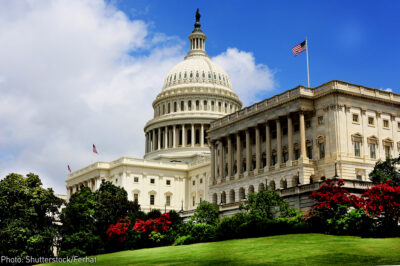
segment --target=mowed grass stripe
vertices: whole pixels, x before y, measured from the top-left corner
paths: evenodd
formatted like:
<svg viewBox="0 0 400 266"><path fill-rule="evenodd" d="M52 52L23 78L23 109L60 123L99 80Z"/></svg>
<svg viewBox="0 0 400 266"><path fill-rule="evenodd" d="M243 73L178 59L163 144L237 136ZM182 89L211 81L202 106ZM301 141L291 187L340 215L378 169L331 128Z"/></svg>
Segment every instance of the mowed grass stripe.
<svg viewBox="0 0 400 266"><path fill-rule="evenodd" d="M196 244L172 247L173 246L125 251L98 255L96 265L208 265L254 265L258 264L269 265L365 265L400 264L400 238L375 239L346 236L337 236L318 234L294 234L265 237Z"/></svg>

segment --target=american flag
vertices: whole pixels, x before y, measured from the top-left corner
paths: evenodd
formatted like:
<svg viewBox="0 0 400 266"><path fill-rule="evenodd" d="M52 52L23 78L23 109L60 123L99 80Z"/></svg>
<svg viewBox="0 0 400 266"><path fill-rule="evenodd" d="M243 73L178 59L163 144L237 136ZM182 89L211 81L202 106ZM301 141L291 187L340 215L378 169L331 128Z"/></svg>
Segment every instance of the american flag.
<svg viewBox="0 0 400 266"><path fill-rule="evenodd" d="M303 41L303 42L299 44L292 48L292 50L295 56L296 56L302 52L307 49L306 41Z"/></svg>
<svg viewBox="0 0 400 266"><path fill-rule="evenodd" d="M72 172L70 166L68 165L67 167L69 172L71 173Z"/></svg>
<svg viewBox="0 0 400 266"><path fill-rule="evenodd" d="M93 153L99 154L98 153L98 152L95 145L93 143Z"/></svg>

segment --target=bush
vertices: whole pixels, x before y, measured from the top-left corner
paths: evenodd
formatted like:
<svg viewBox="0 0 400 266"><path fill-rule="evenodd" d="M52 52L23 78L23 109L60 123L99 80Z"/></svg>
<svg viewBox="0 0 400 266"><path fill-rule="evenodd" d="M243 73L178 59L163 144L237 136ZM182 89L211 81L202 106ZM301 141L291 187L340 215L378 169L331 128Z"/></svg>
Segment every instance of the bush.
<svg viewBox="0 0 400 266"><path fill-rule="evenodd" d="M194 224L191 230L191 236L193 237L193 241L196 242L206 242L213 241L215 240L216 230L215 226L209 225L210 224L197 223L199 224Z"/></svg>
<svg viewBox="0 0 400 266"><path fill-rule="evenodd" d="M364 209L353 209L336 222L336 230L337 234L353 235L368 236L372 235L374 233L373 220L367 213Z"/></svg>
<svg viewBox="0 0 400 266"><path fill-rule="evenodd" d="M191 235L184 235L186 236L181 236L177 238L173 244L173 246L182 245L190 244L194 242L194 241Z"/></svg>
<svg viewBox="0 0 400 266"><path fill-rule="evenodd" d="M154 210L149 210L151 211L147 213L147 217L145 218L150 219L155 219L160 217L161 215L161 211L157 209L152 209Z"/></svg>
<svg viewBox="0 0 400 266"><path fill-rule="evenodd" d="M219 209L217 205L206 201L202 201L197 208L194 214L190 220L199 223L203 223L212 225L216 225L218 222L219 213Z"/></svg>
<svg viewBox="0 0 400 266"><path fill-rule="evenodd" d="M249 221L251 220L251 216L247 213L240 212L230 217L225 217L221 220L216 229L217 239L222 240L240 238L246 237L246 229L243 225Z"/></svg>

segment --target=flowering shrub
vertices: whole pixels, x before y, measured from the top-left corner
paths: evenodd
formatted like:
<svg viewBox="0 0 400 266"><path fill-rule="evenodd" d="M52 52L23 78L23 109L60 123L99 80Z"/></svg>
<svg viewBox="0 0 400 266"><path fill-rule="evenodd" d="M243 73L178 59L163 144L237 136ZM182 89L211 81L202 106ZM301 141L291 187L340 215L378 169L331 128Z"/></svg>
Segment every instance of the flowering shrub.
<svg viewBox="0 0 400 266"><path fill-rule="evenodd" d="M363 194L364 203L367 211L370 216L374 216L377 220L379 224L377 225L389 231L397 228L400 217L400 185L395 186L389 179L385 184L379 184L371 188Z"/></svg>
<svg viewBox="0 0 400 266"><path fill-rule="evenodd" d="M138 219L137 218L133 228L134 230L144 232L149 232L149 233L153 231L158 232L166 232L170 228L172 223L170 220L170 214L168 213L163 213L160 218L149 219L145 221Z"/></svg>
<svg viewBox="0 0 400 266"><path fill-rule="evenodd" d="M111 224L106 232L106 233L108 236L109 240L113 239L118 239L120 243L122 243L127 240L126 239L127 232L129 228L130 225L131 227L131 222L129 217L125 217L125 218L120 219L115 225Z"/></svg>

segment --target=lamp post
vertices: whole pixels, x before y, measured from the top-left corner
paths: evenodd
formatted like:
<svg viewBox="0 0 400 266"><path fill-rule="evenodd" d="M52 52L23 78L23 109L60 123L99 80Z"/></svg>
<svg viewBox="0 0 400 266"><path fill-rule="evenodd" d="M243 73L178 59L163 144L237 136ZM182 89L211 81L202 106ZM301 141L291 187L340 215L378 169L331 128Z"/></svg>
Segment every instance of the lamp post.
<svg viewBox="0 0 400 266"><path fill-rule="evenodd" d="M335 174L333 178L333 181L337 180L339 176L338 177L337 170L337 163L336 161L334 165L335 167Z"/></svg>

